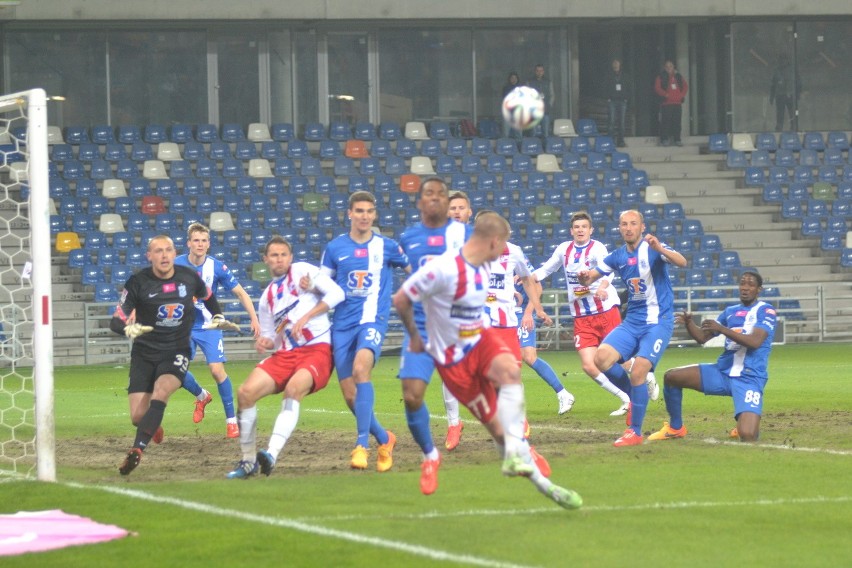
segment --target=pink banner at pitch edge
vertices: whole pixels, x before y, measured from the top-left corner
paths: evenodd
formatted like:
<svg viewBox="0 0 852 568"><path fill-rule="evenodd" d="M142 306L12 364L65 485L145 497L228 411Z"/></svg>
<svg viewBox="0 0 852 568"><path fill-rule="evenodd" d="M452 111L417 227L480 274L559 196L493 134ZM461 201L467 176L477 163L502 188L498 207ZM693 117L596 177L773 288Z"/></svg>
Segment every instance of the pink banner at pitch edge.
<svg viewBox="0 0 852 568"><path fill-rule="evenodd" d="M30 512L24 511L8 515L0 515L0 556L8 556L50 550L72 546L102 542L128 536L128 531L117 526L101 524L84 517L67 514L60 510Z"/></svg>

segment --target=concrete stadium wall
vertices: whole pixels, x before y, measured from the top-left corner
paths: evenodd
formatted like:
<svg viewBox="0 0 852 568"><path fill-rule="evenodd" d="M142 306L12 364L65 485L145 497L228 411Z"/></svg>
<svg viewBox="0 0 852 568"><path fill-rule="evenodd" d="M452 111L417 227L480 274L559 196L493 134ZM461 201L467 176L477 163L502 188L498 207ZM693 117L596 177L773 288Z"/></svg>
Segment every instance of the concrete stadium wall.
<svg viewBox="0 0 852 568"><path fill-rule="evenodd" d="M500 20L522 19L527 20L573 19L642 18L655 19L723 17L758 17L762 18L843 15L852 15L852 2L841 0L770 2L763 0L612 0L543 0L521 4L514 0L434 0L427 2L419 0L251 0L242 3L231 0L152 0L137 1L95 0L21 0L17 3L0 0L0 20L36 21L41 20L263 20L268 19L333 21L338 20Z"/></svg>

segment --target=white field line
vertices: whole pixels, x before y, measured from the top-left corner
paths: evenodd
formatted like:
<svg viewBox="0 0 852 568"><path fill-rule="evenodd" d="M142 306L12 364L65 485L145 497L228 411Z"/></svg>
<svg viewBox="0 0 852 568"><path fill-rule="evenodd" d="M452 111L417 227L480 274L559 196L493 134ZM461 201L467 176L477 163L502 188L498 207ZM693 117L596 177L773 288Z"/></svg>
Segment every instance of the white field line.
<svg viewBox="0 0 852 568"><path fill-rule="evenodd" d="M749 501L727 501L709 502L693 501L661 502L632 505L611 505L583 506L580 513L597 513L686 509L733 507L748 507L794 505L828 504L852 502L852 496L829 497L817 496L810 498L772 499L761 499ZM421 520L464 517L537 515L544 513L557 513L562 510L551 507L498 510L488 509L443 512L431 511L407 515L387 515L383 516L349 515L298 518L301 522L348 522L356 520L378 520L389 519Z"/></svg>
<svg viewBox="0 0 852 568"><path fill-rule="evenodd" d="M525 568L527 566L464 554L459 554L404 542L359 534L330 528L293 519L254 514L181 499L161 496L142 491L106 486L97 486L75 483L64 483L68 487L86 490L98 490L123 496L177 507L202 513L240 520L307 533L323 537L369 545L381 548L390 549L434 560L494 568Z"/></svg>

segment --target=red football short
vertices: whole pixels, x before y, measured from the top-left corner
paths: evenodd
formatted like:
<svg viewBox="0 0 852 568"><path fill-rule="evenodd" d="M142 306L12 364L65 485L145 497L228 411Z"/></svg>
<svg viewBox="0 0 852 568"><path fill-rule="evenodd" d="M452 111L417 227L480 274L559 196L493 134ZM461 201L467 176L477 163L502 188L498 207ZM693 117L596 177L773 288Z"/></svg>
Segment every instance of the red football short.
<svg viewBox="0 0 852 568"><path fill-rule="evenodd" d="M496 328L488 328L482 331L481 339L460 362L450 366L435 365L439 374L451 393L483 423L490 421L496 412L497 394L495 387L485 376L492 362L498 355L507 354L511 355L520 363L519 357L514 352L520 348L516 336L514 336L515 350L507 346L499 334L495 332Z"/></svg>
<svg viewBox="0 0 852 568"><path fill-rule="evenodd" d="M333 366L331 347L327 342L295 348L291 350L280 350L258 363L257 367L263 370L272 377L277 386L277 392L282 392L290 379L297 370L304 369L310 371L314 384L312 392L316 392L327 386Z"/></svg>
<svg viewBox="0 0 852 568"><path fill-rule="evenodd" d="M598 347L609 333L621 323L620 313L617 306L605 312L600 314L591 315L580 317L574 319L574 343L577 350L590 347Z"/></svg>

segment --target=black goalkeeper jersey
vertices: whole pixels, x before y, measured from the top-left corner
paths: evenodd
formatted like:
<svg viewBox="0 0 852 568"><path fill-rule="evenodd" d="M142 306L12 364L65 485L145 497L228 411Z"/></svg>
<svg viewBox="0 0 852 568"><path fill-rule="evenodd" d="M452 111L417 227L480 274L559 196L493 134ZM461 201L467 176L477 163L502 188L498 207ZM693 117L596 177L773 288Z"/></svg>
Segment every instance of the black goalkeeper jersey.
<svg viewBox="0 0 852 568"><path fill-rule="evenodd" d="M212 294L195 270L184 266L175 265L173 277L166 279L161 279L155 276L151 267L145 268L134 274L127 280L114 315L126 322L132 311L136 310L135 322L155 327L153 332L139 336L134 341L133 349L143 348L147 351L164 351L189 350L190 338L196 314L194 303L195 299L207 300Z"/></svg>

